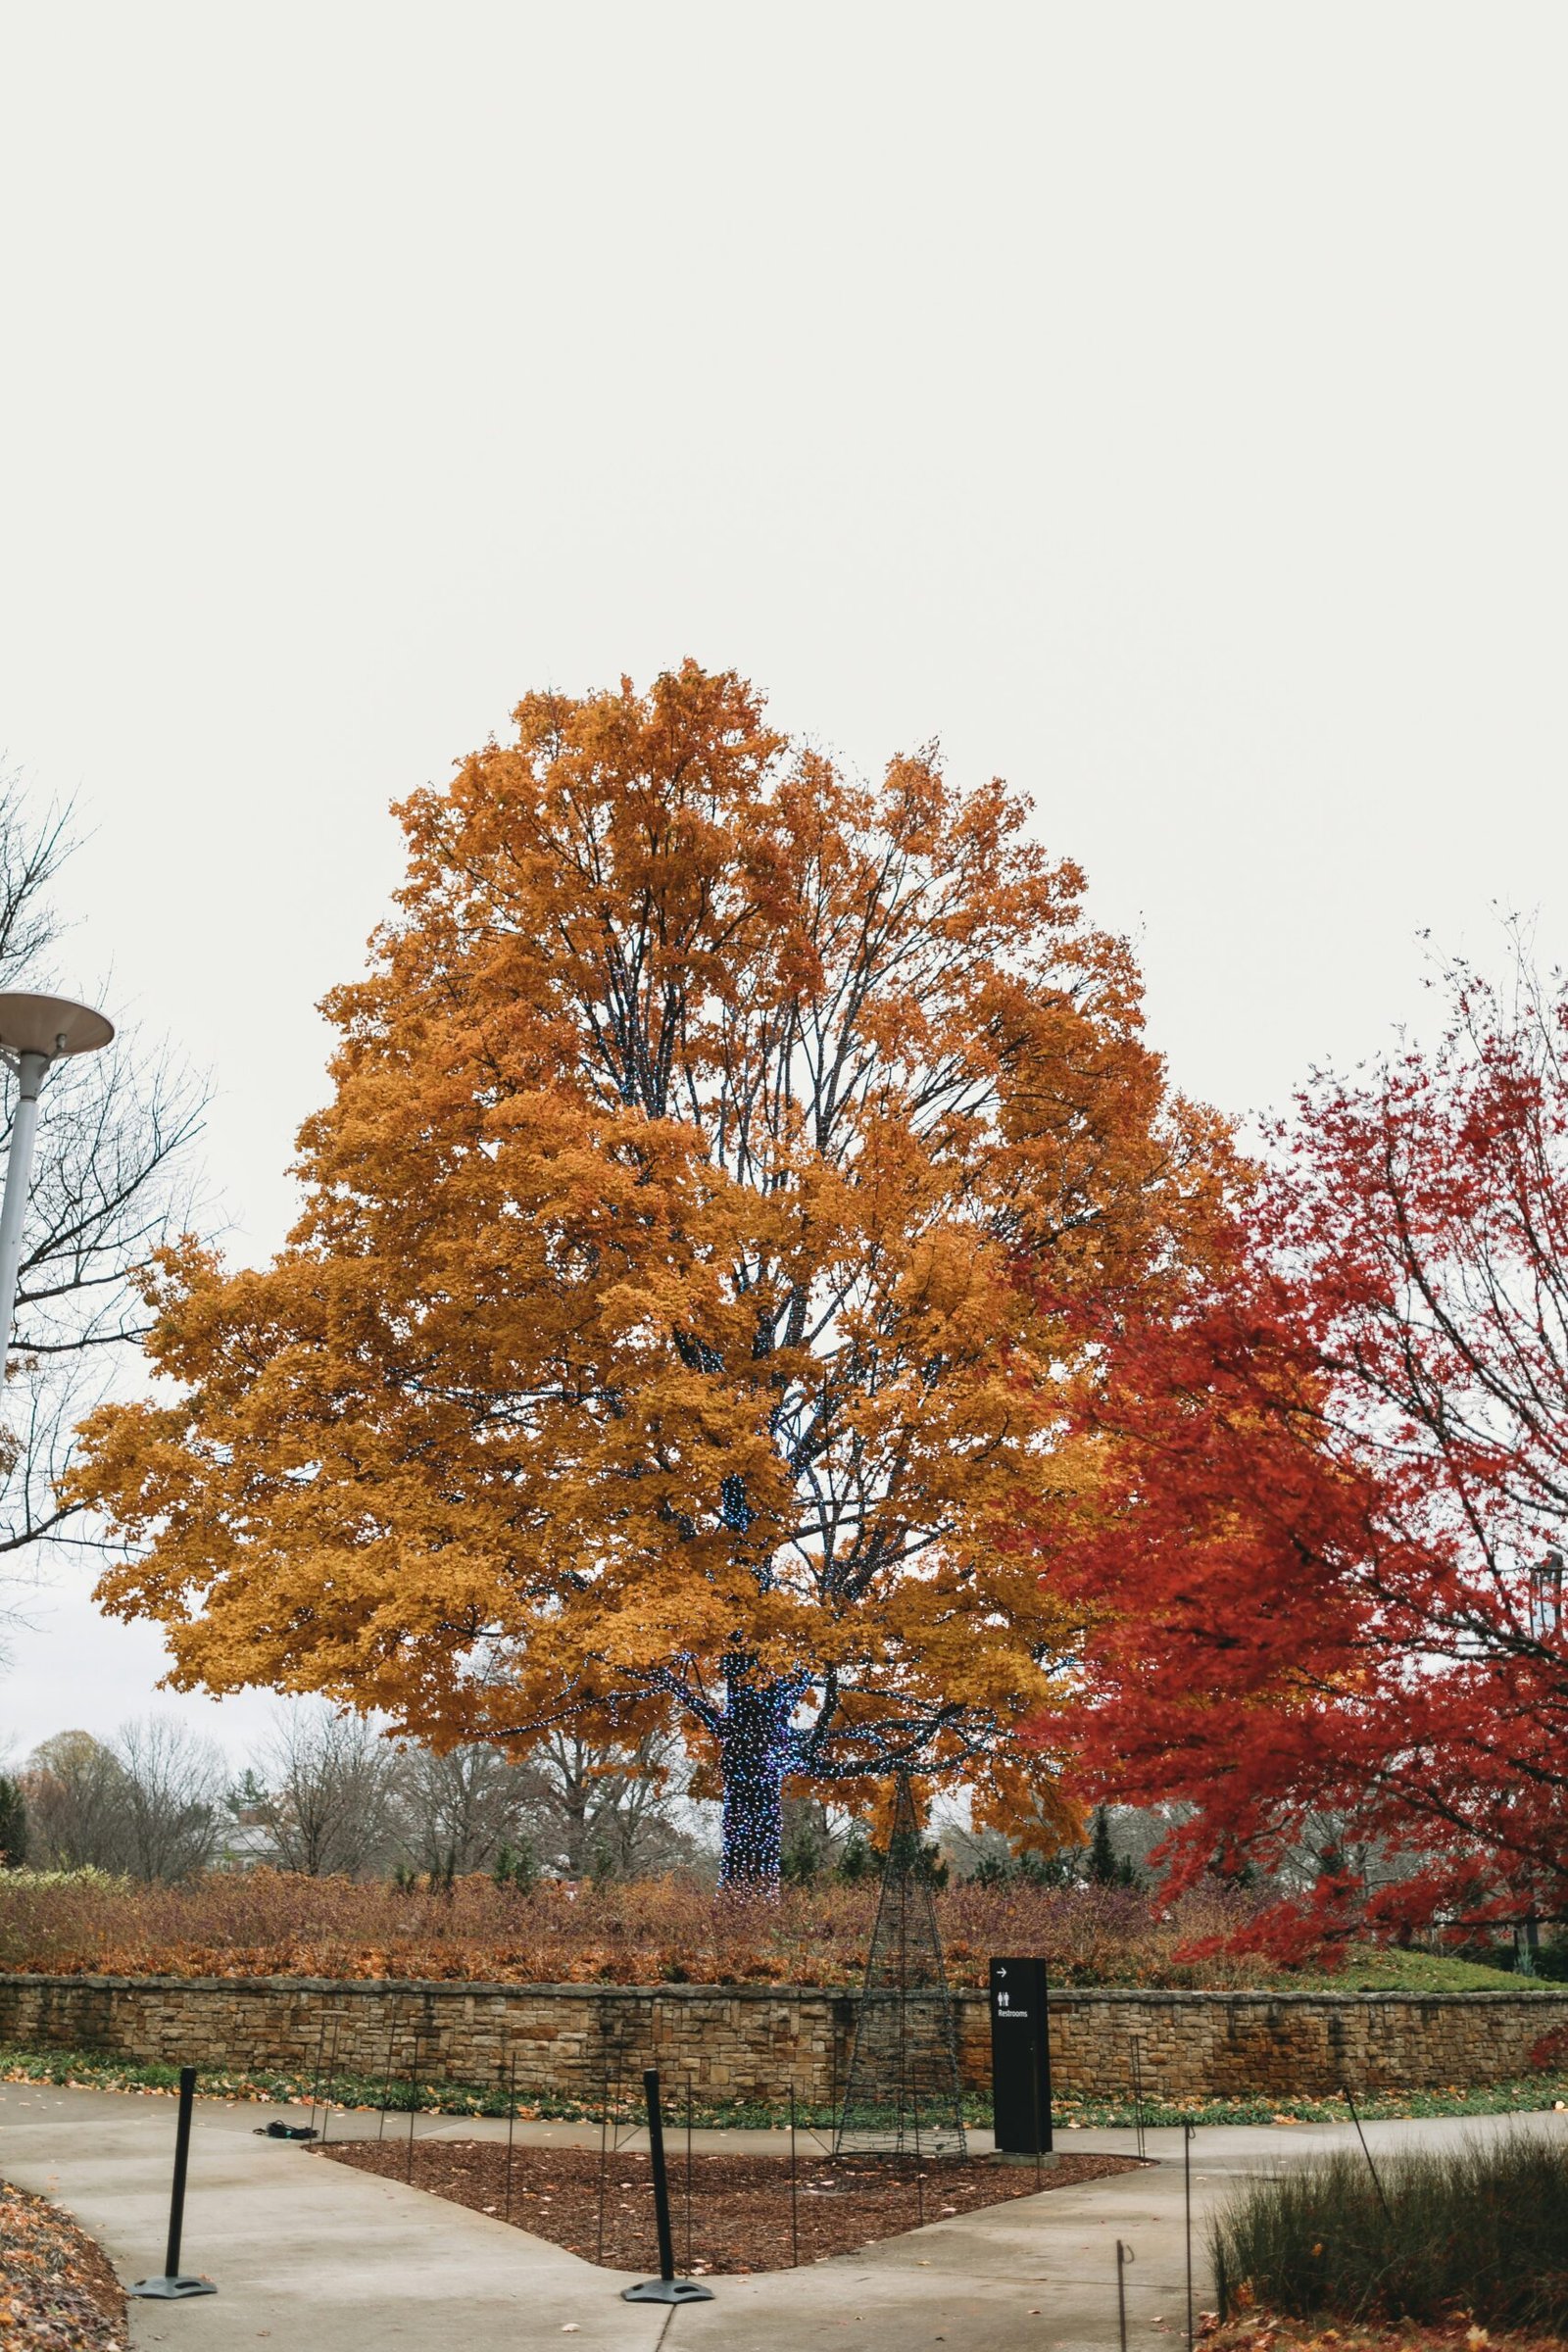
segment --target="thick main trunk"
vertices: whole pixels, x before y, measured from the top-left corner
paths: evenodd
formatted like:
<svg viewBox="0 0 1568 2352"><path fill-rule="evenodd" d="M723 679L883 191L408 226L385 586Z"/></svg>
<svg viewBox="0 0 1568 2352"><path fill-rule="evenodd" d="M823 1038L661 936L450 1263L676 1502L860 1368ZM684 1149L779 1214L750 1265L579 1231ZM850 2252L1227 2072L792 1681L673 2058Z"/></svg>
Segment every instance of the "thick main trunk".
<svg viewBox="0 0 1568 2352"><path fill-rule="evenodd" d="M727 1684L725 1717L719 1740L723 1794L722 1882L726 1886L775 1888L780 1882L782 1853L782 1788L788 1763L790 1700L782 1688L732 1679Z"/></svg>

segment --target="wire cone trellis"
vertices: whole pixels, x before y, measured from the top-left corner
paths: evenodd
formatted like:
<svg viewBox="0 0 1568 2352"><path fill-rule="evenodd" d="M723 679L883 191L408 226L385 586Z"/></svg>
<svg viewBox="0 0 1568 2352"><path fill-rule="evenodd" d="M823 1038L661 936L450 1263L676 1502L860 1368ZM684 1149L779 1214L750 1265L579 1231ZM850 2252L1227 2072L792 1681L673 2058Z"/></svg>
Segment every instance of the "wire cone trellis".
<svg viewBox="0 0 1568 2352"><path fill-rule="evenodd" d="M907 1775L898 1775L893 1824L834 2152L927 2156L966 2154L953 2004L947 1988L930 1877Z"/></svg>

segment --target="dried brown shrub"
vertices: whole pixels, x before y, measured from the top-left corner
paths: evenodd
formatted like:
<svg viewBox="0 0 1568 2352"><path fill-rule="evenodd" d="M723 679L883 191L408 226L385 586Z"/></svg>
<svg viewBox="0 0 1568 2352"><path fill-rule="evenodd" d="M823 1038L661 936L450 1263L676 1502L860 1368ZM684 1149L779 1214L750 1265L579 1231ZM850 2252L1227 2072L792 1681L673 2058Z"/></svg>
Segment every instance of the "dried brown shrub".
<svg viewBox="0 0 1568 2352"><path fill-rule="evenodd" d="M863 1965L877 1894L873 1885L787 1888L775 1897L723 1895L683 1875L595 1888L543 1884L527 1894L477 1876L457 1881L449 1893L261 1870L212 1873L174 1886L147 1886L99 1877L0 1874L0 1969L36 1972L553 1982L855 1984ZM953 1983L981 1984L991 1952L1043 1952L1057 1983L1229 1986L1265 1981L1260 1960L1183 1957L1189 1947L1238 1924L1239 1899L1218 1888L1190 1896L1168 1913L1123 1888L959 1886L935 1897Z"/></svg>

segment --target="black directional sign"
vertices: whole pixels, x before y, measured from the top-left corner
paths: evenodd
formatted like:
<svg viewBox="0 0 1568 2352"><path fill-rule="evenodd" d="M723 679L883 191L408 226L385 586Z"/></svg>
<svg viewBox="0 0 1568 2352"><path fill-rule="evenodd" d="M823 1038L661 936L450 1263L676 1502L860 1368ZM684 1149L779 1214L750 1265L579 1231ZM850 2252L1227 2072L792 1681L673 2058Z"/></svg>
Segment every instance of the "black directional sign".
<svg viewBox="0 0 1568 2352"><path fill-rule="evenodd" d="M989 1972L995 2138L998 2152L1026 2154L1049 2153L1053 2147L1046 1963L1042 1958L991 1959Z"/></svg>

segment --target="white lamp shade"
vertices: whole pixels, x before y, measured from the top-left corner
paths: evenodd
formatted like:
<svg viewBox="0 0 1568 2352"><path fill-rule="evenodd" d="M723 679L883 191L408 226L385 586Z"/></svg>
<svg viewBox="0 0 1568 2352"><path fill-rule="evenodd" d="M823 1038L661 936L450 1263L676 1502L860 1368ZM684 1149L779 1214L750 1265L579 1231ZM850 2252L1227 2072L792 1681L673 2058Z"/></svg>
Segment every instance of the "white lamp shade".
<svg viewBox="0 0 1568 2352"><path fill-rule="evenodd" d="M109 1045L115 1034L113 1026L100 1012L67 1000L41 995L0 993L0 1046L16 1054L37 1054L49 1057L93 1052Z"/></svg>

